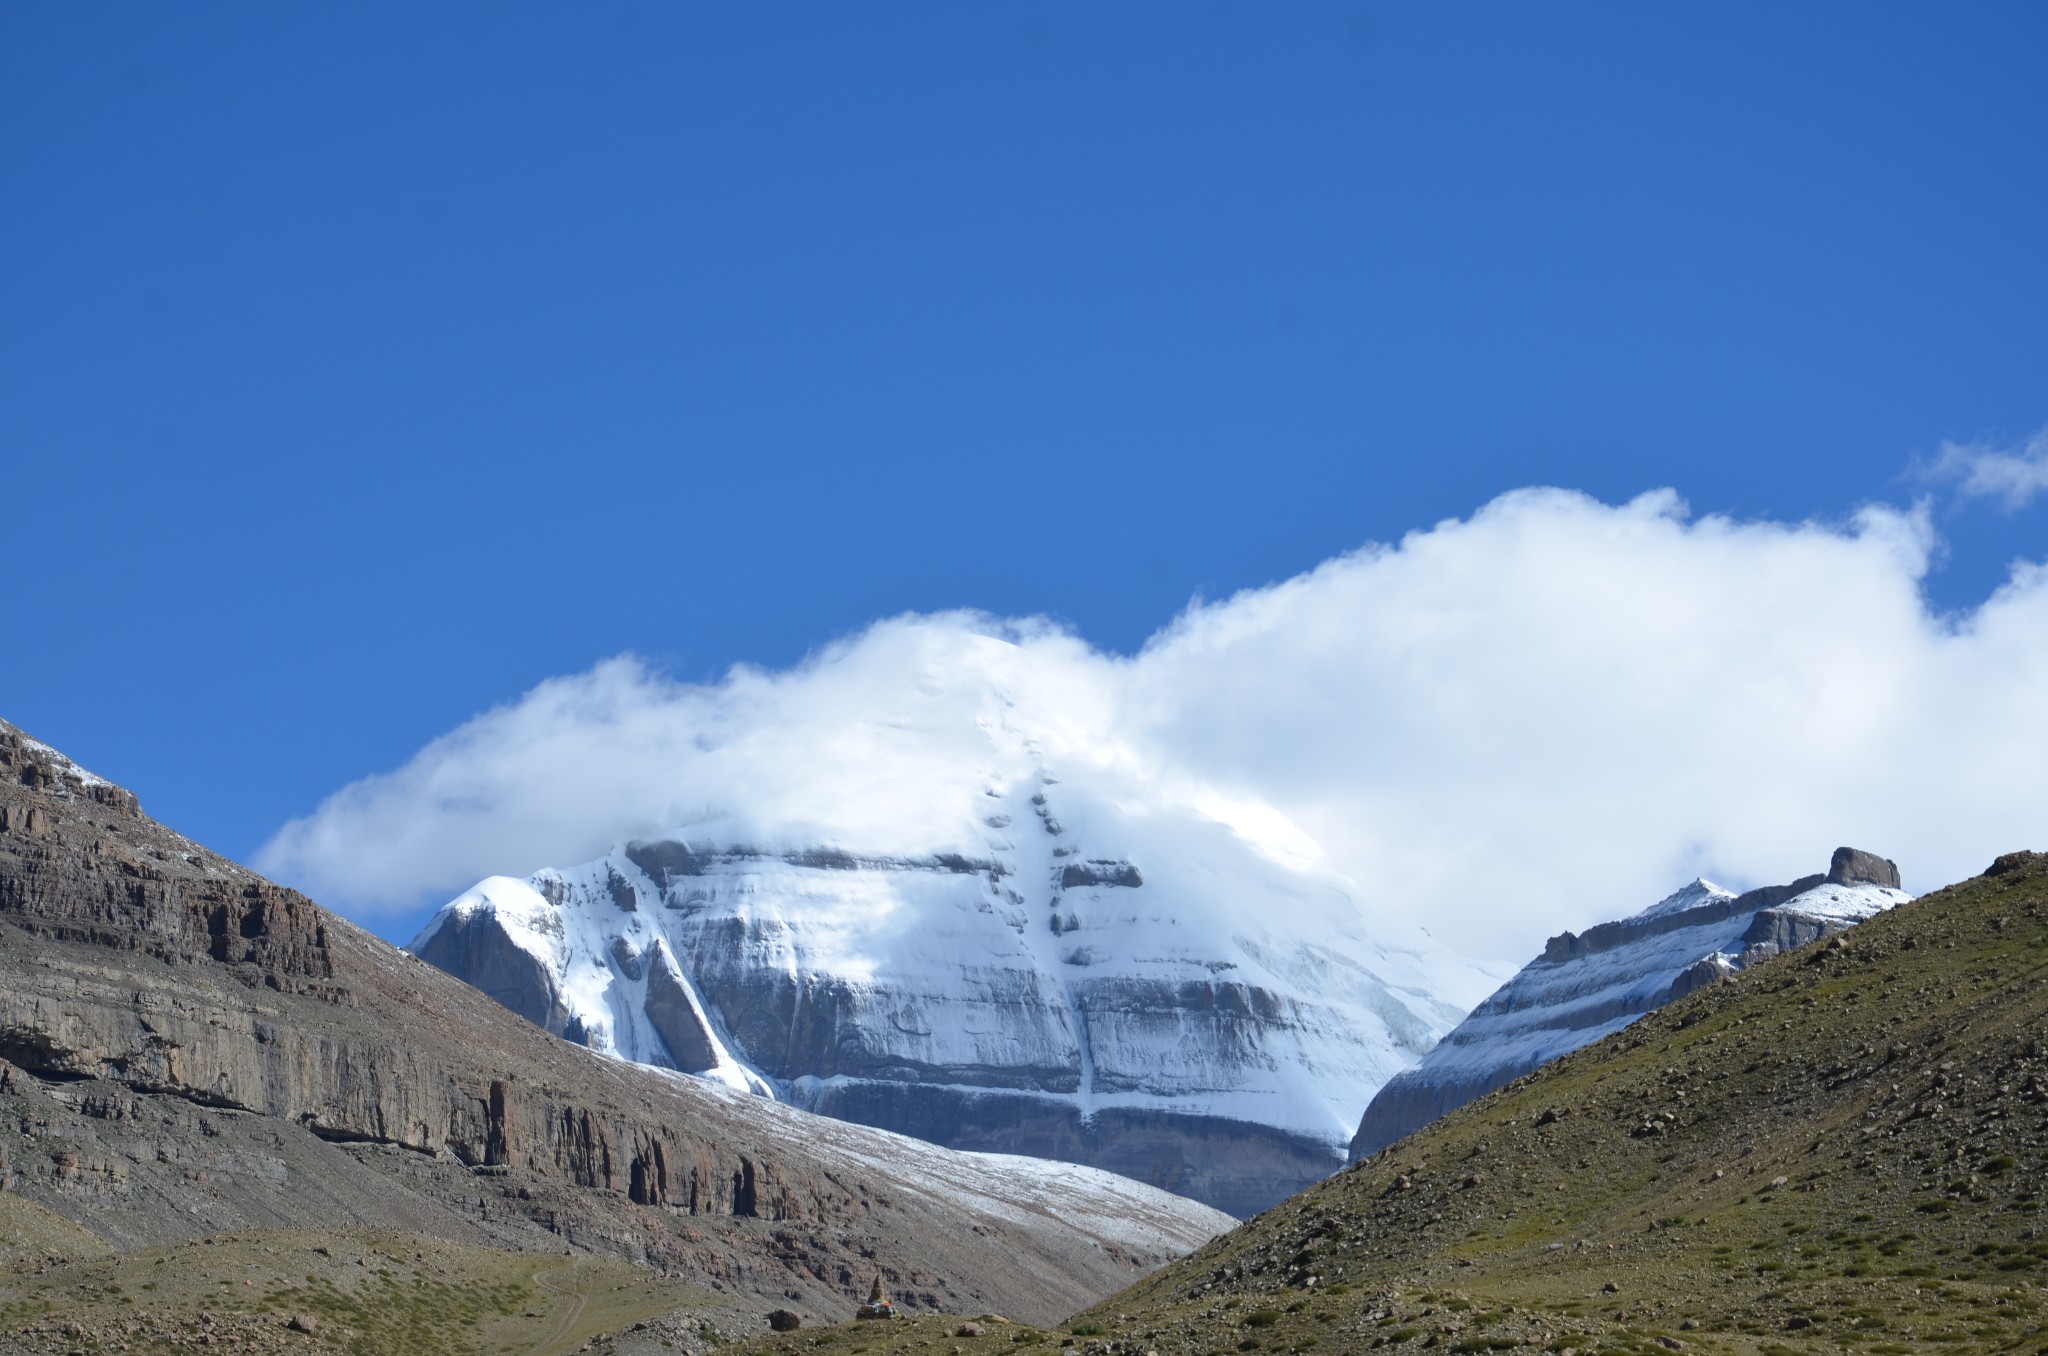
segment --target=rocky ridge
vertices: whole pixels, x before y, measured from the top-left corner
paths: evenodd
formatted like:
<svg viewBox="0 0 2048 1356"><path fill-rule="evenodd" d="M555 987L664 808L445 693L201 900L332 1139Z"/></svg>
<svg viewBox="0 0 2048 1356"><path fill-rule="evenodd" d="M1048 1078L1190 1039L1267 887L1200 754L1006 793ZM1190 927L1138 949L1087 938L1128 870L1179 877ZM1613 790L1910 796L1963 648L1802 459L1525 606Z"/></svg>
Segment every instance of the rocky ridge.
<svg viewBox="0 0 2048 1356"><path fill-rule="evenodd" d="M1837 932L1907 900L1895 862L1845 846L1834 853L1827 873L1738 894L1699 879L1630 918L1551 938L1542 953L1476 1008L1415 1066L1381 1087L1362 1117L1349 1151L1353 1162L1378 1151L1446 1113L1572 1050L1591 1044L1698 988L1717 982L1771 956Z"/></svg>
<svg viewBox="0 0 2048 1356"><path fill-rule="evenodd" d="M407 1229L464 1244L621 1256L737 1298L821 1316L847 1312L878 1269L913 1307L1057 1314L1192 1246L1228 1221L1190 1202L1084 1168L947 1152L679 1076L600 1057L518 1019L473 989L146 818L132 796L0 722L0 1178L7 1190L125 1250L236 1229L366 1226Z"/></svg>

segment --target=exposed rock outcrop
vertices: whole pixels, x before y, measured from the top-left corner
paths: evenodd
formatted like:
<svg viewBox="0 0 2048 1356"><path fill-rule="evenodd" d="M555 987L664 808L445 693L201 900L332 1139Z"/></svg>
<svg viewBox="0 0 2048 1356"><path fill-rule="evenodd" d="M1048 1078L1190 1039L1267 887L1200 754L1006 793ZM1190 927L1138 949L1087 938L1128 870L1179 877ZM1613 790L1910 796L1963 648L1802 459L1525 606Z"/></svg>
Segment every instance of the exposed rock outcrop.
<svg viewBox="0 0 2048 1356"><path fill-rule="evenodd" d="M1889 889L1901 889L1901 879L1899 871L1894 862L1854 848L1840 847L1833 854L1826 880L1835 885L1851 885L1865 883Z"/></svg>

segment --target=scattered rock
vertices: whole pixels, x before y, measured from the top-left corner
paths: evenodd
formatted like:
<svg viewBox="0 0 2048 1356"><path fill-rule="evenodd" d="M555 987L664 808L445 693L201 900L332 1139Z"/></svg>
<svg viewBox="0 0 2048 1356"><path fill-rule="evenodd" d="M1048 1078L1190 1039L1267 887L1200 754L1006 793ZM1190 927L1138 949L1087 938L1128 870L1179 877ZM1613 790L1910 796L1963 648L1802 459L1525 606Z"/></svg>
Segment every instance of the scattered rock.
<svg viewBox="0 0 2048 1356"><path fill-rule="evenodd" d="M293 1315L286 1325L289 1330L309 1334L316 1333L318 1326L318 1321L316 1317L310 1314L301 1313Z"/></svg>

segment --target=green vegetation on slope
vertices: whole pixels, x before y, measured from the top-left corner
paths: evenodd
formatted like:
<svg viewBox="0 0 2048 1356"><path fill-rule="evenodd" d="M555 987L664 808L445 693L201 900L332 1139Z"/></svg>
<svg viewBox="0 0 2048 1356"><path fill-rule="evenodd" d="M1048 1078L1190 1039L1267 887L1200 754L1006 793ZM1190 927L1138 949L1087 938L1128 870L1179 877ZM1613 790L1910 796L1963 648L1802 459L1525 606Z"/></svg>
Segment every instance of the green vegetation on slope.
<svg viewBox="0 0 2048 1356"><path fill-rule="evenodd" d="M390 1230L257 1231L80 1260L15 1256L12 1271L0 1274L0 1348L10 1352L182 1351L201 1347L325 1356L544 1356L577 1350L594 1336L689 1306L714 1304L717 1297L623 1261L489 1249ZM12 1219L23 1203L0 1196L0 1219Z"/></svg>
<svg viewBox="0 0 2048 1356"><path fill-rule="evenodd" d="M2048 856L2015 853L1986 873L1694 995L1504 1088L1274 1209L1078 1317L1068 1328L1083 1356L1134 1353L1570 1350L1578 1353L2048 1351L2048 1233L2042 1213L2048 1129ZM875 1353L1015 1349L1010 1332L962 1340L934 1321L867 1343ZM757 1345L797 1353L828 1335L797 1333Z"/></svg>

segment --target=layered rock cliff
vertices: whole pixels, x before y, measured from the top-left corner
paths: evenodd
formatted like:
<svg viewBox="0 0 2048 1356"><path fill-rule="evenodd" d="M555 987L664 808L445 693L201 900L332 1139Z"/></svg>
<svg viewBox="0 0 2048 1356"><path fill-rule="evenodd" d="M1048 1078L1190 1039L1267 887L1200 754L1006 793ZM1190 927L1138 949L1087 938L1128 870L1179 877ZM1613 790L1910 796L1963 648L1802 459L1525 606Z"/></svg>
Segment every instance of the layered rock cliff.
<svg viewBox="0 0 2048 1356"><path fill-rule="evenodd" d="M144 817L134 797L0 722L0 1182L121 1245L249 1226L375 1223L508 1246L599 1249L822 1316L844 1314L878 1269L916 1305L1055 1317L1210 1236L1224 1217L1145 1186L1070 1166L951 1153L672 1074L603 1058L516 1018L475 990Z"/></svg>
<svg viewBox="0 0 2048 1356"><path fill-rule="evenodd" d="M1259 1211L1340 1166L1359 1113L1377 1088L1431 1047L1486 986L1485 973L1418 934L1372 923L1339 883L1185 807L1112 800L1063 783L1042 765L1023 760L973 793L974 835L915 854L866 852L835 843L673 837L627 842L585 866L486 880L439 911L411 949L550 1030L634 1061L698 1074L800 1106L959 1148L1031 1154L1104 1167L1243 1215Z"/></svg>
<svg viewBox="0 0 2048 1356"><path fill-rule="evenodd" d="M1699 879L1633 917L1550 938L1543 953L1477 1007L1417 1065L1380 1088L1362 1117L1350 1150L1353 1161L1370 1155L1446 1113L1558 1057L1602 1038L1671 1001L1768 956L1806 944L1908 899L1895 863L1846 846L1834 852L1828 873L1738 895Z"/></svg>

